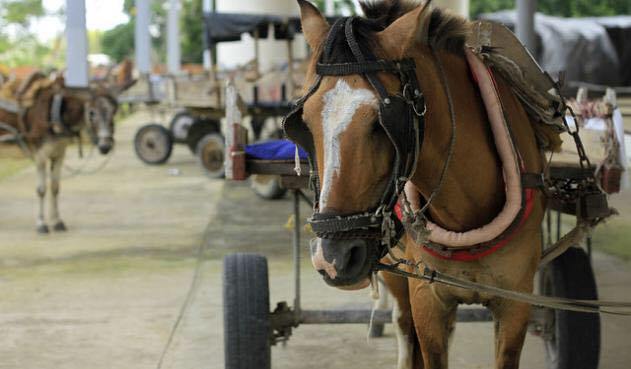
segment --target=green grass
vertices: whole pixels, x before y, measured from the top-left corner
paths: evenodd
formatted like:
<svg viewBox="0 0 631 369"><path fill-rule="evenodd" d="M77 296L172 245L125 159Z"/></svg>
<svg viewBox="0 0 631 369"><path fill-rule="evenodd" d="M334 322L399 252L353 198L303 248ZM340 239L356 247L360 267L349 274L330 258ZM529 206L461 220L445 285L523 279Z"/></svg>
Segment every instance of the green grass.
<svg viewBox="0 0 631 369"><path fill-rule="evenodd" d="M594 249L602 251L622 258L626 260L631 260L631 214L626 214L623 216L617 216L597 228L593 235L593 243Z"/></svg>

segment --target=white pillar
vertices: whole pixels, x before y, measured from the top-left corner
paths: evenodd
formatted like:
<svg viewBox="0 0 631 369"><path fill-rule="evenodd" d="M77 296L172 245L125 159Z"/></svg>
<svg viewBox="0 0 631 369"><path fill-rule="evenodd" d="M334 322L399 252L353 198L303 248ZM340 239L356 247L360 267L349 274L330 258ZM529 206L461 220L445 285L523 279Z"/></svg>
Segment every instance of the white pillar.
<svg viewBox="0 0 631 369"><path fill-rule="evenodd" d="M171 74L179 74L181 65L179 30L179 24L180 0L170 0L169 5L167 19L167 62L168 72Z"/></svg>
<svg viewBox="0 0 631 369"><path fill-rule="evenodd" d="M135 49L136 65L138 72L142 75L151 73L151 39L149 31L150 19L150 0L136 0L136 15L135 38ZM74 0L66 0L70 2Z"/></svg>
<svg viewBox="0 0 631 369"><path fill-rule="evenodd" d="M432 3L439 7L448 9L455 13L469 19L469 0L437 0Z"/></svg>
<svg viewBox="0 0 631 369"><path fill-rule="evenodd" d="M531 53L535 53L536 43L536 38L534 26L536 9L537 9L537 0L517 0L517 7L516 34L523 44L528 48Z"/></svg>
<svg viewBox="0 0 631 369"><path fill-rule="evenodd" d="M88 63L87 58L88 48L88 44L86 27L85 0L66 0L66 40L67 44L66 57L66 65L67 69L65 79L66 85L70 87L88 87Z"/></svg>
<svg viewBox="0 0 631 369"><path fill-rule="evenodd" d="M335 15L335 11L334 0L325 0L325 15L328 16L333 16Z"/></svg>
<svg viewBox="0 0 631 369"><path fill-rule="evenodd" d="M204 69L206 70L210 70L212 62L211 49L211 45L207 44L205 45L205 49L203 52L203 61ZM212 12L211 1L212 0L203 0L203 12L204 14ZM204 32L206 32L206 27L204 27ZM206 35L203 36L206 37Z"/></svg>

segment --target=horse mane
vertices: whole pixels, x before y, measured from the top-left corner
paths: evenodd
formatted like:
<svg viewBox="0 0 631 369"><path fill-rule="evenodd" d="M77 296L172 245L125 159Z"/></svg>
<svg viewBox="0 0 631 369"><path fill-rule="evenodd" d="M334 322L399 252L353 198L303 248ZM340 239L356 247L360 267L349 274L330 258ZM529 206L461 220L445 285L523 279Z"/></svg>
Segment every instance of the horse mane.
<svg viewBox="0 0 631 369"><path fill-rule="evenodd" d="M374 33L382 31L403 15L423 4L410 0L383 0L375 1L368 0L359 2L365 17L358 17L354 22L354 35L361 50L375 50ZM439 8L429 8L421 21L429 22L426 42L435 50L442 50L461 55L463 54L466 40L470 30L469 23L466 19ZM339 30L334 37L332 52L328 61L334 63L343 63L356 61L347 44L343 30Z"/></svg>
<svg viewBox="0 0 631 369"><path fill-rule="evenodd" d="M33 72L27 76L27 78L22 81L16 92L16 97L21 97L26 94L36 81L47 77L40 71L35 71Z"/></svg>

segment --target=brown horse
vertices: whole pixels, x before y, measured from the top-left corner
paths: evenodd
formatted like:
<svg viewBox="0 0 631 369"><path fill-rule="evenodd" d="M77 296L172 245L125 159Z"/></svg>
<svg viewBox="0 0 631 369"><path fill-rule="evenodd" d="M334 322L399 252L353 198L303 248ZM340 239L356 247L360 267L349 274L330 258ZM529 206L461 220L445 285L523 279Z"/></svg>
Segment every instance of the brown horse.
<svg viewBox="0 0 631 369"><path fill-rule="evenodd" d="M431 7L392 1L363 3L366 18L355 19L353 32L361 50L383 60L413 59L418 83L426 103L424 142L411 178L405 188L414 209L429 198L439 183L452 138L452 109L456 133L452 159L439 191L429 206L427 217L436 225L456 233L478 229L492 222L507 202L502 163L480 92L467 62L465 41L471 27L467 21ZM316 85L304 102L302 117L312 139L320 190L318 213L330 216L360 214L378 206L393 170L394 147L379 122L380 97L374 83L360 74L340 73L317 76L316 66L332 28L317 9L308 1L299 0L304 36L313 52L305 86ZM530 305L470 291L419 280L408 280L385 274L385 279L396 300L395 315L399 349L399 368L447 368L448 339L453 330L458 305L479 303L491 310L495 323L495 352L497 368L517 368L530 314ZM531 292L541 251L540 228L545 204L542 194L534 192L531 213L506 245L490 255L471 261L448 260L416 242L408 233L402 237L406 257L438 271L464 279L517 291ZM378 254L364 237L347 238L316 238L312 244L312 261L327 283L343 289L354 289L368 286L374 260L369 257ZM531 120L505 80L496 74L496 83L509 128L526 173L542 173L543 161ZM391 96L401 92L401 81L392 73L380 71L374 74ZM356 62L346 45L342 43L333 43L331 51L334 63Z"/></svg>
<svg viewBox="0 0 631 369"><path fill-rule="evenodd" d="M37 192L39 199L39 210L36 222L38 233L46 233L50 232L44 217L44 204L47 187L48 170L50 170L50 187L51 191L50 212L50 220L55 231L65 231L66 227L59 214L57 197L59 193L63 162L67 146L71 143L74 137L80 136L82 130L86 130L93 143L102 154L106 154L113 148L114 118L117 108L116 91L99 84L92 85L88 91L73 90L66 87L62 77L49 79L37 71L24 81L14 81L15 86L13 98L21 109L17 112L0 109L0 121L11 126L20 133L27 145L37 168L38 179ZM6 99L13 86L6 86L3 90ZM0 134L5 133L0 126Z"/></svg>

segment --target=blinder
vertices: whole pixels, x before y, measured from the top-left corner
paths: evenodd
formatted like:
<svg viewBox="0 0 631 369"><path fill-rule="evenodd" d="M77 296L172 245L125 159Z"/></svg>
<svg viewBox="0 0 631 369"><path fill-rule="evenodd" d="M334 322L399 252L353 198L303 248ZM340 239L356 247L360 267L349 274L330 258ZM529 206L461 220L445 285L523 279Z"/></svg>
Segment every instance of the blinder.
<svg viewBox="0 0 631 369"><path fill-rule="evenodd" d="M397 61L387 60L378 60L369 53L367 59L357 45L353 30L353 17L338 19L332 27L327 38L322 56L316 66L316 79L305 95L296 101L294 109L284 118L283 127L286 136L308 153L311 170L311 180L315 194L314 213L309 222L314 233L320 238L339 239L363 238L376 240L382 248L377 256L382 257L387 252L387 248L396 244L403 233L403 227L393 210L407 180L412 176L424 137L425 100L417 81L415 63L411 58ZM364 76L379 95L379 123L395 149L395 155L392 174L379 204L376 208L349 215L320 214L318 197L320 192L313 136L302 118L304 102L317 91L324 76L344 76L358 74ZM355 62L347 63L333 63L329 61L334 41L339 31L343 31L347 43L354 56ZM400 91L395 94L389 94L376 75L379 71L395 75L400 80Z"/></svg>

